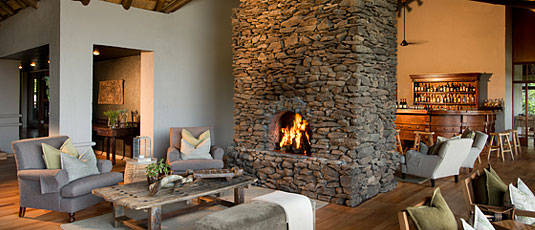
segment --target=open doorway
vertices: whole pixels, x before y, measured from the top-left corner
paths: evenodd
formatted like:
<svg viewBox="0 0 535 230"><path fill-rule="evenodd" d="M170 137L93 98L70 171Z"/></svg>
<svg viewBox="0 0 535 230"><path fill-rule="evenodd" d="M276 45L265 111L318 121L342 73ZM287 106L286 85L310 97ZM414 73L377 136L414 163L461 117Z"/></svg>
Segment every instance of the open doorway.
<svg viewBox="0 0 535 230"><path fill-rule="evenodd" d="M97 153L105 154L114 161L114 156L128 157L132 157L132 139L140 134L140 93L141 71L141 51L139 50L116 47L98 45L94 45L93 50L93 112L92 116L93 130L93 139L96 143L95 149Z"/></svg>
<svg viewBox="0 0 535 230"><path fill-rule="evenodd" d="M49 71L49 45L45 45L35 48L23 51L4 57L4 58L18 61L19 77L19 84L16 86L19 91L19 114L20 119L19 134L20 139L40 137L45 137L49 135L49 110L50 106Z"/></svg>

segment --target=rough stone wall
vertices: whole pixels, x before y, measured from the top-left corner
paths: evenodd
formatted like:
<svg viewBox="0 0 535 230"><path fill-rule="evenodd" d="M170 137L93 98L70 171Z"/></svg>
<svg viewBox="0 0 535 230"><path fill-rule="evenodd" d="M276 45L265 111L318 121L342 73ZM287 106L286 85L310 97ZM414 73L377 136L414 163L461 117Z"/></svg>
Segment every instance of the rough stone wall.
<svg viewBox="0 0 535 230"><path fill-rule="evenodd" d="M399 160L394 152L396 72L396 0L241 0L240 8L234 9L233 28L235 89L234 102L234 147L229 155L229 165L237 165L257 175L263 170L268 172L280 170L280 178L294 177L293 186L284 186L284 179L265 177L259 181L265 185L307 194L314 193L321 199L353 206L381 192L393 189L395 185L393 173ZM299 113L308 121L311 129L312 159L338 161L337 176L329 176L327 180L321 169L316 174L307 164L291 175L281 163L292 157L280 155L280 162L258 164L254 161L264 161L269 152L270 138L268 126L273 115L281 111L291 111ZM313 187L310 182L302 184L297 176L306 168L317 178ZM342 175L345 186L341 185Z"/></svg>

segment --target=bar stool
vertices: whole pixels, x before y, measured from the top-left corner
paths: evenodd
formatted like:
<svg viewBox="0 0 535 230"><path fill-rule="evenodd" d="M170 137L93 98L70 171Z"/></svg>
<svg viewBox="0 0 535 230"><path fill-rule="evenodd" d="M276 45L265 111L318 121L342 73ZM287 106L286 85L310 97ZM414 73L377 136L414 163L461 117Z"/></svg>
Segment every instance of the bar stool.
<svg viewBox="0 0 535 230"><path fill-rule="evenodd" d="M513 149L515 153L515 155L519 155L520 150L521 152L520 142L518 134L518 131L515 129L511 129L504 131L507 132L511 134L513 144L512 145Z"/></svg>
<svg viewBox="0 0 535 230"><path fill-rule="evenodd" d="M513 152L509 137L510 133L506 132L501 132L497 133L490 133L490 140L488 154L488 159L490 159L491 152L493 151L497 151L497 158L500 158L500 153L501 155L502 161L506 161L505 160L504 156L505 152L509 152L511 156L512 160L514 160ZM493 145L495 138L497 142L496 145ZM504 144L506 145L505 147L504 149Z"/></svg>
<svg viewBox="0 0 535 230"><path fill-rule="evenodd" d="M401 154L403 154L403 150L402 143L400 137L400 129L397 129L396 132L396 150Z"/></svg>
<svg viewBox="0 0 535 230"><path fill-rule="evenodd" d="M415 131L414 130L415 137L413 149L416 151L420 151L420 146L421 138L427 136L428 138L428 145L430 146L434 144L433 138L433 134L434 136L435 132L433 132Z"/></svg>

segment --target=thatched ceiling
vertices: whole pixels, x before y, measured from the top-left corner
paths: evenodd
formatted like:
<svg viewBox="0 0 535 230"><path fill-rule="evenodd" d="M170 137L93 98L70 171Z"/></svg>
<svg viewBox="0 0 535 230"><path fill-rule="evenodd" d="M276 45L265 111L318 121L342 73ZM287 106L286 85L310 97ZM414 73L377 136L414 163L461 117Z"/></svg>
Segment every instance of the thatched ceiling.
<svg viewBox="0 0 535 230"><path fill-rule="evenodd" d="M190 2L192 0L102 0L104 1L122 5L124 9L129 9L131 7L160 12L165 13L171 13L179 9L183 6ZM14 15L24 8L31 7L37 9L39 5L39 0L0 0L0 22ZM86 5L90 4L90 0L73 0L81 2L81 4Z"/></svg>

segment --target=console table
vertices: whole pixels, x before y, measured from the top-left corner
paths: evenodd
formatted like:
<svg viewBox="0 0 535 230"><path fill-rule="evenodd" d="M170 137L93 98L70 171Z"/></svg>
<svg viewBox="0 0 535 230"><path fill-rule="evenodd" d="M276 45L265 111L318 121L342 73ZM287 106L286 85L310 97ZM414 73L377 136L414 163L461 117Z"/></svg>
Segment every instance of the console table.
<svg viewBox="0 0 535 230"><path fill-rule="evenodd" d="M129 142L132 146L133 138L139 134L138 128L134 127L112 128L105 125L93 124L92 130L96 132L96 136L101 136L107 138L106 153L106 158L110 160L110 141L111 143L112 162L114 166L116 163L116 138L120 138L127 142ZM125 148L123 144L123 154L125 154Z"/></svg>

